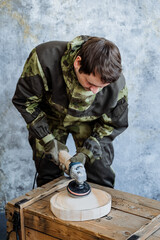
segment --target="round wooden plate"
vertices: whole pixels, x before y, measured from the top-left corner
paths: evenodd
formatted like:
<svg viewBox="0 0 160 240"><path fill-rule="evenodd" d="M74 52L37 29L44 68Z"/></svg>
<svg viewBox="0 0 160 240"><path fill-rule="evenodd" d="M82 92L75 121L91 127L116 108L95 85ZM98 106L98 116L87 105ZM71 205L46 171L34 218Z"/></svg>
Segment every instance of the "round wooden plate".
<svg viewBox="0 0 160 240"><path fill-rule="evenodd" d="M65 190L54 195L50 200L50 206L51 210L55 216L63 220L70 221L82 221L100 218L106 215L110 212L111 208L111 195L106 192L98 189L92 188L90 194L86 196L77 198L72 197L69 195L67 190Z"/></svg>

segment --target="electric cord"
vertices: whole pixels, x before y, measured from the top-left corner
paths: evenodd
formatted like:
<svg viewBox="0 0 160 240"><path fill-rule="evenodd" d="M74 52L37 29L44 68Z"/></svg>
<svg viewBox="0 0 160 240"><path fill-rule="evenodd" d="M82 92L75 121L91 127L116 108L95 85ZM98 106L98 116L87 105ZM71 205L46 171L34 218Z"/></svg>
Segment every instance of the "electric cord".
<svg viewBox="0 0 160 240"><path fill-rule="evenodd" d="M9 240L11 233L15 231L13 230L11 230L7 235L7 236L6 240Z"/></svg>
<svg viewBox="0 0 160 240"><path fill-rule="evenodd" d="M12 232L16 232L13 230L11 230L8 234L6 240L10 240L10 236ZM17 230L16 233L16 240L20 240L19 235Z"/></svg>
<svg viewBox="0 0 160 240"><path fill-rule="evenodd" d="M40 158L39 161L36 172L34 178L32 189L32 191L35 187L36 179L37 178L38 170L39 170L42 159L45 153L43 153Z"/></svg>
<svg viewBox="0 0 160 240"><path fill-rule="evenodd" d="M19 225L19 221L20 221L17 214L16 213L13 217L13 229L9 232L8 232L6 240L10 240L10 237L13 231L14 232L16 233L16 240L20 240L18 230L20 226ZM44 153L43 153L40 158L39 161L36 172L35 173L33 184L32 189L32 191L35 187L36 180L37 176L40 166L42 159L44 155Z"/></svg>
<svg viewBox="0 0 160 240"><path fill-rule="evenodd" d="M13 219L12 220L13 224L13 228L7 235L7 236L6 240L10 240L10 236L12 232L15 232L16 234L16 240L20 240L19 236L19 232L18 232L20 229L20 217L19 213L15 211L13 215Z"/></svg>

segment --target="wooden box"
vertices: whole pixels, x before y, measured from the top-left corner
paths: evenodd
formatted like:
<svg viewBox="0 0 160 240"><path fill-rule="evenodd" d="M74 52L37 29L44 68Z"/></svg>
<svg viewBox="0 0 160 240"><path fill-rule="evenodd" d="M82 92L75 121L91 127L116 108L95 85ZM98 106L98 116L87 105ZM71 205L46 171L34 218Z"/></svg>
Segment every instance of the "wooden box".
<svg viewBox="0 0 160 240"><path fill-rule="evenodd" d="M94 220L80 222L62 221L54 216L50 209L50 199L57 191L61 191L68 185L68 181L65 177L61 177L47 184L28 193L24 196L22 196L7 203L6 207L7 229L10 240L17 240L15 230L18 229L18 231L21 235L20 240L53 240L57 239L68 240L101 240L99 239L111 240L115 239L117 240L132 239L130 240L144 239L148 236L147 240L156 240L160 239L160 215L160 202L131 194L112 189L94 184L90 184L91 186L108 192L112 197L112 208L110 213L102 218ZM21 229L15 224L20 220ZM139 233L133 234L139 230ZM140 228L144 226L144 230ZM141 239L137 237L141 235Z"/></svg>

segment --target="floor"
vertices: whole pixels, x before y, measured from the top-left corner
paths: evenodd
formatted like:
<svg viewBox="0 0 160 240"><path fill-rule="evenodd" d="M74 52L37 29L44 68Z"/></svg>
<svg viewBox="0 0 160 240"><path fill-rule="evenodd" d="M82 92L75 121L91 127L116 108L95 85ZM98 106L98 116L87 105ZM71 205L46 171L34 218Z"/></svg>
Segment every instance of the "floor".
<svg viewBox="0 0 160 240"><path fill-rule="evenodd" d="M7 235L6 232L6 222L5 213L4 212L0 212L0 240L6 240Z"/></svg>

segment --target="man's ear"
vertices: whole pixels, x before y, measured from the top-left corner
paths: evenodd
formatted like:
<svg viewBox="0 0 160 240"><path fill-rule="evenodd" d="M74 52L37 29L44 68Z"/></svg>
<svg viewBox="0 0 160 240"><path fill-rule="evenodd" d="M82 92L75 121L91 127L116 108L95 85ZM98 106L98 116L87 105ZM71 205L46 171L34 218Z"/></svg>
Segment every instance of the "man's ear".
<svg viewBox="0 0 160 240"><path fill-rule="evenodd" d="M78 70L79 70L79 69L81 65L81 57L79 56L77 56L74 62L74 68Z"/></svg>

